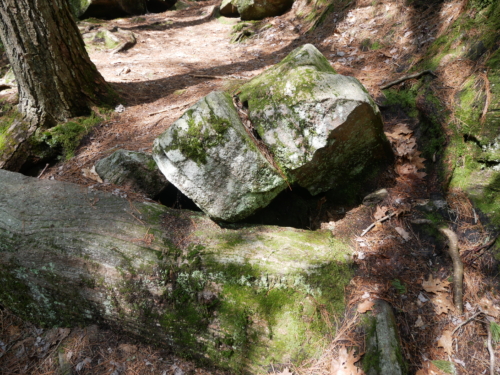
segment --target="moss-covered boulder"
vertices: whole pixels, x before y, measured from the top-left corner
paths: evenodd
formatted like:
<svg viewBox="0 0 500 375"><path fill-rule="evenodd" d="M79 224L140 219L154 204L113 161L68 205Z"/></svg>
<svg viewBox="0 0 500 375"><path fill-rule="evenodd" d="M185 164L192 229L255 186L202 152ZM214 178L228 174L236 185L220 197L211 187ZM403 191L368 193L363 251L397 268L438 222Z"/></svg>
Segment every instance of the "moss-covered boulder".
<svg viewBox="0 0 500 375"><path fill-rule="evenodd" d="M261 153L245 128L229 95L221 92L212 92L194 105L164 133L154 141L153 156L159 167L169 181L190 198L205 212L214 219L228 221L235 221L245 218L257 210L269 204L274 197L286 187L286 183L279 173Z"/></svg>
<svg viewBox="0 0 500 375"><path fill-rule="evenodd" d="M377 170L377 166L384 165L392 159L392 151L383 131L382 119L378 108L366 90L357 79L337 74L323 55L310 43L295 50L281 62L241 87L239 97L241 101L248 107L250 119L263 142L267 145L278 164L290 180L306 188L314 195L339 186L347 181L363 177Z"/></svg>
<svg viewBox="0 0 500 375"><path fill-rule="evenodd" d="M236 1L232 0L222 0L219 10L221 15L227 17L238 17L239 13L236 4L235 6Z"/></svg>
<svg viewBox="0 0 500 375"><path fill-rule="evenodd" d="M96 162L96 172L103 180L108 181L114 184L128 187L135 191L140 192L151 198L153 198L170 184L158 168L152 156L142 152L136 152L120 149L107 157Z"/></svg>
<svg viewBox="0 0 500 375"><path fill-rule="evenodd" d="M236 373L266 374L272 364L299 364L305 360L320 356L335 335L334 328L344 311L344 290L351 276L349 247L326 231L311 232L287 228L256 226L223 229L201 213L175 210L153 203L131 202L108 193L94 191L83 186L28 177L0 169L0 304L25 318L44 326L72 326L97 322L107 324L132 333L137 337L174 350L178 354Z"/></svg>
<svg viewBox="0 0 500 375"><path fill-rule="evenodd" d="M147 11L147 0L69 0L70 6L74 15L78 18L82 19L92 17L108 19L122 17L128 15L134 15L145 14Z"/></svg>
<svg viewBox="0 0 500 375"><path fill-rule="evenodd" d="M293 4L294 0L233 0L232 2L236 7L240 15L242 20L259 20L263 19L267 17L271 17L280 15L290 9Z"/></svg>

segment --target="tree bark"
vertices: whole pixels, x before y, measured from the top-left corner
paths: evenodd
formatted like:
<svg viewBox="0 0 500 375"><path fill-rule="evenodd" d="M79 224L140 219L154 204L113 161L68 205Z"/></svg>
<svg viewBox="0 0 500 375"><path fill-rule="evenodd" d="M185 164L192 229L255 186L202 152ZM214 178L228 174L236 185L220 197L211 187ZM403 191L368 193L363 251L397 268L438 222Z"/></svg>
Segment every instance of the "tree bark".
<svg viewBox="0 0 500 375"><path fill-rule="evenodd" d="M70 325L100 322L121 328L145 340L171 346L179 353L203 360L235 372L245 371L253 373L266 372L270 363L286 363L289 359L315 357L333 336L332 324L343 312L344 288L349 281L350 269L345 257L349 249L328 232L311 232L286 228L257 226L222 228L200 213L170 209L157 204L132 202L112 195L71 184L27 177L0 169L0 303L23 317L44 325Z"/></svg>
<svg viewBox="0 0 500 375"><path fill-rule="evenodd" d="M90 114L89 103L110 102L110 89L89 58L80 34L69 8L67 0L0 0L0 35L17 81L19 92L19 110L31 125L49 127L73 117Z"/></svg>

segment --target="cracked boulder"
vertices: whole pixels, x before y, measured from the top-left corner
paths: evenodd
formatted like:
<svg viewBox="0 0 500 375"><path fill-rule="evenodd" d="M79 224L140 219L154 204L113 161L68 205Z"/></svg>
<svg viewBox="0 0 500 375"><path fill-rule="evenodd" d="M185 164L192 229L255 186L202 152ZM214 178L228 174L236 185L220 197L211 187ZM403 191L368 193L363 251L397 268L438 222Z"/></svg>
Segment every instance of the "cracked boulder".
<svg viewBox="0 0 500 375"><path fill-rule="evenodd" d="M92 17L106 19L110 19L133 15L139 15L146 14L148 11L153 12L161 12L166 10L172 6L175 2L175 0L69 0L70 7L73 13L77 18L84 19Z"/></svg>
<svg viewBox="0 0 500 375"><path fill-rule="evenodd" d="M142 193L151 198L155 197L170 184L162 173L161 173L151 155L141 152L136 152L120 149L107 157L96 162L96 173L104 180L117 185L130 188L136 192Z"/></svg>
<svg viewBox="0 0 500 375"><path fill-rule="evenodd" d="M380 111L364 87L357 79L337 74L328 61L313 45L307 44L295 50L281 62L250 81L240 88L239 100L248 108L249 117L259 136L270 151L278 165L291 183L296 183L305 188L314 195L345 185L348 181L359 181L376 174L392 160L392 153L389 143L384 134Z"/></svg>
<svg viewBox="0 0 500 375"><path fill-rule="evenodd" d="M154 141L153 157L166 178L188 197L194 201L204 212L214 219L232 222L240 220L250 215L259 209L266 206L286 187L286 183L279 173L261 153L245 128L229 95L221 92L212 92L195 104L165 132Z"/></svg>
<svg viewBox="0 0 500 375"><path fill-rule="evenodd" d="M241 20L260 20L268 17L272 17L280 15L284 13L292 7L294 0L233 0L232 2L236 7L241 17Z"/></svg>

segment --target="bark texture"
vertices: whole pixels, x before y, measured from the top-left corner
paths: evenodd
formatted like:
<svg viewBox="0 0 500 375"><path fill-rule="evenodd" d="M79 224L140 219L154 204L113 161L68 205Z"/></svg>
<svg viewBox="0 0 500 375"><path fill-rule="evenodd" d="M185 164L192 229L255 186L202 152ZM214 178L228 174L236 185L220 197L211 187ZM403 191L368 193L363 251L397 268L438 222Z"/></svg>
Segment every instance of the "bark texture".
<svg viewBox="0 0 500 375"><path fill-rule="evenodd" d="M344 288L349 281L350 271L346 258L348 249L328 232L309 232L287 228L250 226L233 229L222 229L201 213L174 210L155 204L131 202L111 195L68 183L35 179L0 169L0 303L26 318L50 326L104 322L128 331L146 340L173 347L179 353L203 360L235 372L266 373L271 363L283 363L319 355L334 333L326 317L336 320L343 312Z"/></svg>
<svg viewBox="0 0 500 375"><path fill-rule="evenodd" d="M0 0L0 35L17 80L19 91L19 110L25 116L27 121L34 125L51 126L72 117L90 114L89 102L95 103L108 101L108 86L89 58L80 34L69 8L67 0Z"/></svg>

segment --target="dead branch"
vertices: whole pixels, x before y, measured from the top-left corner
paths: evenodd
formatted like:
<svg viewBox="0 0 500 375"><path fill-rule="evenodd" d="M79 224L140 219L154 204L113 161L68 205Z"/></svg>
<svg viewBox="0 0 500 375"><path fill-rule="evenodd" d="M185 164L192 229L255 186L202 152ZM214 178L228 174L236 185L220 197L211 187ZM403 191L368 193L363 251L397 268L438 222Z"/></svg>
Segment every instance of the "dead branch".
<svg viewBox="0 0 500 375"><path fill-rule="evenodd" d="M490 248L496 241L498 237L499 236L495 236L492 240L485 244L481 246L479 246L473 249L472 252L477 252L481 250L486 249L486 250Z"/></svg>
<svg viewBox="0 0 500 375"><path fill-rule="evenodd" d="M439 230L442 234L446 236L448 240L448 252L453 262L453 268L454 302L455 307L460 314L464 313L463 312L463 263L460 257L458 249L458 239L456 233L450 229L441 227Z"/></svg>
<svg viewBox="0 0 500 375"><path fill-rule="evenodd" d="M480 310L465 321L461 323L452 331L452 335L456 333L455 332L463 326L467 324L471 321L475 319L478 315L482 314L483 312L484 311Z"/></svg>
<svg viewBox="0 0 500 375"><path fill-rule="evenodd" d="M180 108L185 107L191 104L189 103L187 104L183 104L175 106L172 106L159 111L150 113L149 116L151 116L162 113L167 112L171 110Z"/></svg>
<svg viewBox="0 0 500 375"><path fill-rule="evenodd" d="M419 78L424 75L427 74L431 75L437 78L436 74L430 70L424 70L424 71L411 75L405 76L399 79L380 87L381 91L389 88L400 83L410 79Z"/></svg>
<svg viewBox="0 0 500 375"><path fill-rule="evenodd" d="M376 221L372 223L369 227L364 230L360 236L361 237L362 237L372 229L378 223L380 223L390 218L395 215L396 215L396 212L392 213L391 213Z"/></svg>
<svg viewBox="0 0 500 375"><path fill-rule="evenodd" d="M206 75L202 75L190 74L191 77L198 78L218 79L226 79L230 78L237 79L247 79L247 78L239 76L218 76Z"/></svg>
<svg viewBox="0 0 500 375"><path fill-rule="evenodd" d="M38 176L37 178L40 179L40 178L44 173L48 167L49 165L49 163L47 163L43 170L41 172Z"/></svg>

